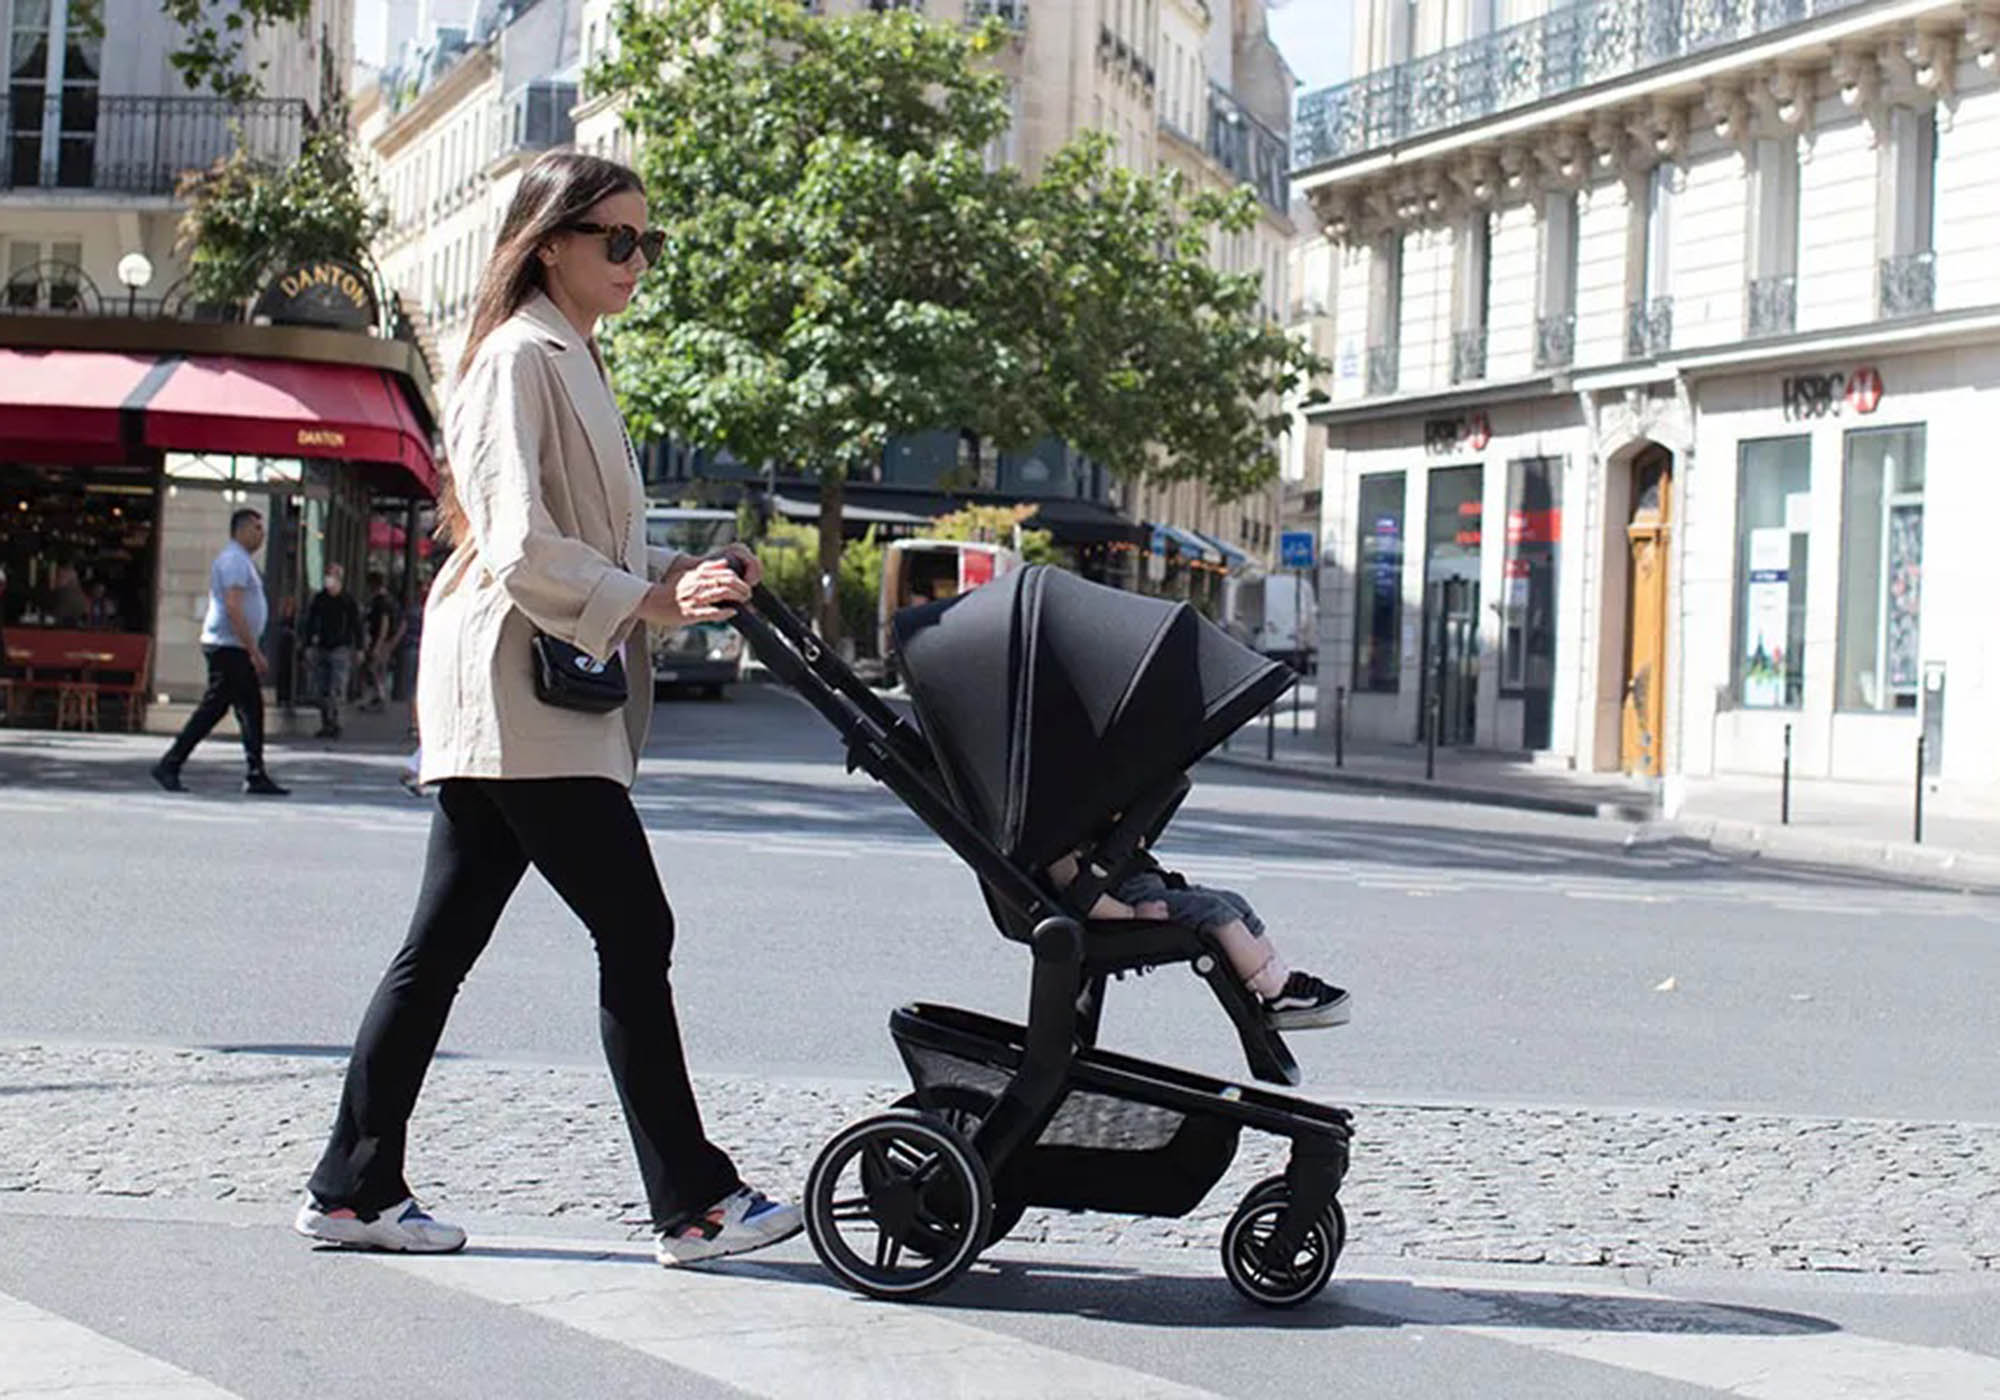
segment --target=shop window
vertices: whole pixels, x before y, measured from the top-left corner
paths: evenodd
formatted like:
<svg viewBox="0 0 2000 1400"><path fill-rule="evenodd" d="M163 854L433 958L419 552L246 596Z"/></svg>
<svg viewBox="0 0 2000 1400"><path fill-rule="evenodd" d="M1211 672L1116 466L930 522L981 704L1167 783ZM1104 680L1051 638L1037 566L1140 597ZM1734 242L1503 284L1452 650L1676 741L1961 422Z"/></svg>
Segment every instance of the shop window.
<svg viewBox="0 0 2000 1400"><path fill-rule="evenodd" d="M1844 480L1837 706L1844 709L1872 711L1915 710L1919 679L1925 459L1925 429L1920 426L1852 431L1846 437Z"/></svg>
<svg viewBox="0 0 2000 1400"><path fill-rule="evenodd" d="M1395 693L1400 683L1400 633L1404 540L1405 478L1402 472L1365 475L1359 479L1357 518L1355 648L1353 682L1355 691Z"/></svg>
<svg viewBox="0 0 2000 1400"><path fill-rule="evenodd" d="M1508 508L1503 576L1501 651L1501 689L1513 693L1549 688L1553 685L1556 594L1556 560L1561 531L1560 489L1563 458L1539 457L1514 460L1508 466Z"/></svg>
<svg viewBox="0 0 2000 1400"><path fill-rule="evenodd" d="M1799 436L1744 442L1739 449L1734 690L1738 705L1749 708L1798 708L1803 702L1810 510L1810 437Z"/></svg>

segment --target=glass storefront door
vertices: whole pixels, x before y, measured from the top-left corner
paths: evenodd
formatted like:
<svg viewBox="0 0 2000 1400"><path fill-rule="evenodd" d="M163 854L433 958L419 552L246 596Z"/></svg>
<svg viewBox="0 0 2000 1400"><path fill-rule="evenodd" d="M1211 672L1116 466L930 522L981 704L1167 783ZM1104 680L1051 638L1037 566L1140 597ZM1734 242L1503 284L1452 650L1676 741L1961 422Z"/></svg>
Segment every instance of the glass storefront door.
<svg viewBox="0 0 2000 1400"><path fill-rule="evenodd" d="M1479 657L1480 560L1483 538L1483 467L1475 465L1434 470L1430 475L1426 530L1424 615L1422 621L1423 653L1418 739L1424 738L1434 703L1437 709L1439 744L1466 745L1476 740Z"/></svg>

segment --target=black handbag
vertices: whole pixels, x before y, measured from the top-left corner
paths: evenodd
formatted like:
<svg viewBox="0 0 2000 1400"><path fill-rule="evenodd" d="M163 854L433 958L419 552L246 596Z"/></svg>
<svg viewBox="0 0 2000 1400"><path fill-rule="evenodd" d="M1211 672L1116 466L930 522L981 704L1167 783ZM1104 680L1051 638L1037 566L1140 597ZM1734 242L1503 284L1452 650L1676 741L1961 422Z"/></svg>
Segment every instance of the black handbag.
<svg viewBox="0 0 2000 1400"><path fill-rule="evenodd" d="M581 649L538 630L533 634L531 645L535 694L542 702L560 708L598 714L620 710L628 700L628 682L622 656L614 655L607 661L601 661Z"/></svg>

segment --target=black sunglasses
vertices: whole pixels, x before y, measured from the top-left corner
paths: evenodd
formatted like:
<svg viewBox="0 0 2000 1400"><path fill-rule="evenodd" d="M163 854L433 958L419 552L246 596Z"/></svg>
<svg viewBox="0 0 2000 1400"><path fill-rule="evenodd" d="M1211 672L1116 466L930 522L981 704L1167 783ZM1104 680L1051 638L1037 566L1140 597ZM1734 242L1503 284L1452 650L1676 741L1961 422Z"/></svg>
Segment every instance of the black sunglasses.
<svg viewBox="0 0 2000 1400"><path fill-rule="evenodd" d="M663 230L655 229L640 230L628 224L607 225L593 222L577 222L566 225L571 231L587 234L599 234L604 235L608 259L615 264L627 263L636 251L643 252L649 265L658 262L666 236Z"/></svg>

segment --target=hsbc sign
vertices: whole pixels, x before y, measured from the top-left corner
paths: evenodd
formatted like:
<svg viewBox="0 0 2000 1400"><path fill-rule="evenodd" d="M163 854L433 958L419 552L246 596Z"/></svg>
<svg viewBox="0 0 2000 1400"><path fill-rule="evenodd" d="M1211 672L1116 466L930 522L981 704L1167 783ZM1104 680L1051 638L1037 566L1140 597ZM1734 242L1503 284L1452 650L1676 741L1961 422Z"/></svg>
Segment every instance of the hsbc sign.
<svg viewBox="0 0 2000 1400"><path fill-rule="evenodd" d="M1883 378L1875 366L1863 365L1848 371L1800 373L1783 378L1781 385L1781 398L1785 418L1795 420L1873 414L1884 394Z"/></svg>

